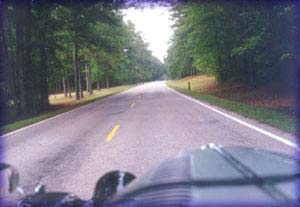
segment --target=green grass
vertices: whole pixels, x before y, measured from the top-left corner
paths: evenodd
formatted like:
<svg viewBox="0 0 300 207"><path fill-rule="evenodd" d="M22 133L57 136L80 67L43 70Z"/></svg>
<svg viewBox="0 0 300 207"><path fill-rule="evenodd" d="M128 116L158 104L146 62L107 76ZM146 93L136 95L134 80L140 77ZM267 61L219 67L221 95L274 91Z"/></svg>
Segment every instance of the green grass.
<svg viewBox="0 0 300 207"><path fill-rule="evenodd" d="M291 133L295 133L296 123L295 117L283 113L272 109L259 106L251 105L229 100L218 97L210 94L199 92L199 88L195 91L187 91L187 80L181 80L171 81L167 81L167 85L172 88L182 93L200 100L203 100L209 103L237 113L246 117L254 119L262 123L264 123L282 130ZM193 88L193 84L195 88L195 83L191 84Z"/></svg>
<svg viewBox="0 0 300 207"><path fill-rule="evenodd" d="M134 86L135 85L123 85L125 86L120 86L114 87L107 89L103 89L100 91L94 91L94 95L90 95L85 94L85 98L80 100L81 101L75 101L74 98L74 94L72 99L66 98L62 94L50 95L49 98L50 105L52 106L53 110L50 110L34 116L5 125L1 127L1 133L4 134L18 129L35 123L43 120L57 115L68 111L73 109L84 105L95 101L115 94L126 90Z"/></svg>

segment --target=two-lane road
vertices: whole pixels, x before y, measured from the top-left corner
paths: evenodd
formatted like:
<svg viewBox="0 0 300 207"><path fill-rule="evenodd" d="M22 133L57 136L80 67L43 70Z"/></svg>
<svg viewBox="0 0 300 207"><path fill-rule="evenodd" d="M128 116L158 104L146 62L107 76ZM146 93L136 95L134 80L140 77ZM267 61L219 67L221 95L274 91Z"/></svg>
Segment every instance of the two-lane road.
<svg viewBox="0 0 300 207"><path fill-rule="evenodd" d="M141 85L121 93L93 103L19 131L11 133L4 137L5 155L5 161L17 166L21 174L21 183L27 191L32 190L34 185L39 181L45 183L49 190L70 191L85 199L90 198L95 184L98 178L108 171L118 169L130 171L140 176L157 163L182 151L198 148L202 145L214 142L224 146L233 145L240 145L261 148L290 153L294 153L294 148L237 122L198 104L176 93L165 86L164 82L154 82ZM259 128L293 142L293 136L272 128L238 116L232 113L220 110Z"/></svg>

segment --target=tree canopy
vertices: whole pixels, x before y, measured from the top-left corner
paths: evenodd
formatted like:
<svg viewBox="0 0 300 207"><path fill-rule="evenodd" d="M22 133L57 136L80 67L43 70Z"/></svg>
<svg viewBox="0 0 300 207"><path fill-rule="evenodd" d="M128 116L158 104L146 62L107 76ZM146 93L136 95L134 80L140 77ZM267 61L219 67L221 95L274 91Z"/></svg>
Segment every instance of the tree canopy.
<svg viewBox="0 0 300 207"><path fill-rule="evenodd" d="M92 94L94 88L109 87L115 85L132 84L156 79L164 73L164 66L157 58L153 56L139 33L135 31L134 25L130 22L124 23L123 16L118 5L111 3L103 3L99 1L76 1L72 2L52 1L36 1L26 0L24 1L5 1L0 3L0 29L2 78L1 82L2 106L4 110L18 114L24 114L42 111L48 109L48 94L64 90L66 96L75 90L76 94L74 98L79 99L83 97L82 91L86 90Z"/></svg>
<svg viewBox="0 0 300 207"><path fill-rule="evenodd" d="M180 78L188 75L192 75L202 73L215 75L219 82L235 81L239 81L251 86L256 86L262 84L277 84L284 87L295 84L295 37L296 33L295 6L293 2L289 1L204 1L198 4L177 4L172 7L172 17L175 22L173 26L175 30L171 41L171 45L168 51L168 55L166 59L168 76L172 78Z"/></svg>

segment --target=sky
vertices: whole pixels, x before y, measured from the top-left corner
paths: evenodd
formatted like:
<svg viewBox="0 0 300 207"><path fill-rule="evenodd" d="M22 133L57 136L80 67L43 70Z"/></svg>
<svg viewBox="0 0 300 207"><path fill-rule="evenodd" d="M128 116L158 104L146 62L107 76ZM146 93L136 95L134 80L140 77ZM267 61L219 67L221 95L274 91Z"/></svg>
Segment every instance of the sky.
<svg viewBox="0 0 300 207"><path fill-rule="evenodd" d="M169 19L170 17L170 13L167 7L154 7L153 9L149 8L139 9L131 8L123 10L124 16L124 21L126 22L129 20L133 22L135 26L136 31L140 31L144 40L149 43L149 48L152 52L153 55L157 57L163 62L164 57L167 55L168 43L172 35L173 31L171 28L173 21Z"/></svg>

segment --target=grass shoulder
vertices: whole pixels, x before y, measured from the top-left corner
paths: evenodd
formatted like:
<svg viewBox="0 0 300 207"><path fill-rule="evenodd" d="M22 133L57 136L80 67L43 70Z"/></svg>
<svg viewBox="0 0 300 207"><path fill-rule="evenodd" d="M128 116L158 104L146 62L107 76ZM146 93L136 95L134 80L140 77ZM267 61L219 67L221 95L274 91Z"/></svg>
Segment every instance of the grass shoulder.
<svg viewBox="0 0 300 207"><path fill-rule="evenodd" d="M188 78L177 80L171 80L167 81L167 85L172 88L184 94L192 97L196 99L203 100L214 105L221 107L227 110L235 112L243 116L254 119L262 123L264 123L290 133L295 133L296 122L295 118L292 114L288 114L278 110L267 107L230 100L223 98L216 96L218 95L211 94L209 89L214 83L214 78L207 76L200 76L196 77ZM188 82L192 83L191 84L192 89L190 92L187 88Z"/></svg>
<svg viewBox="0 0 300 207"><path fill-rule="evenodd" d="M23 119L15 121L11 123L1 126L1 133L4 134L38 122L60 114L71 110L76 108L87 104L104 98L121 92L127 90L135 85L125 85L123 86L112 87L108 89L102 89L99 91L93 90L94 94L92 95L84 94L84 98L78 101L74 100L75 93L71 93L73 98L64 97L64 94L55 94L49 95L49 100L50 106L48 111L43 112L39 114L33 115Z"/></svg>

